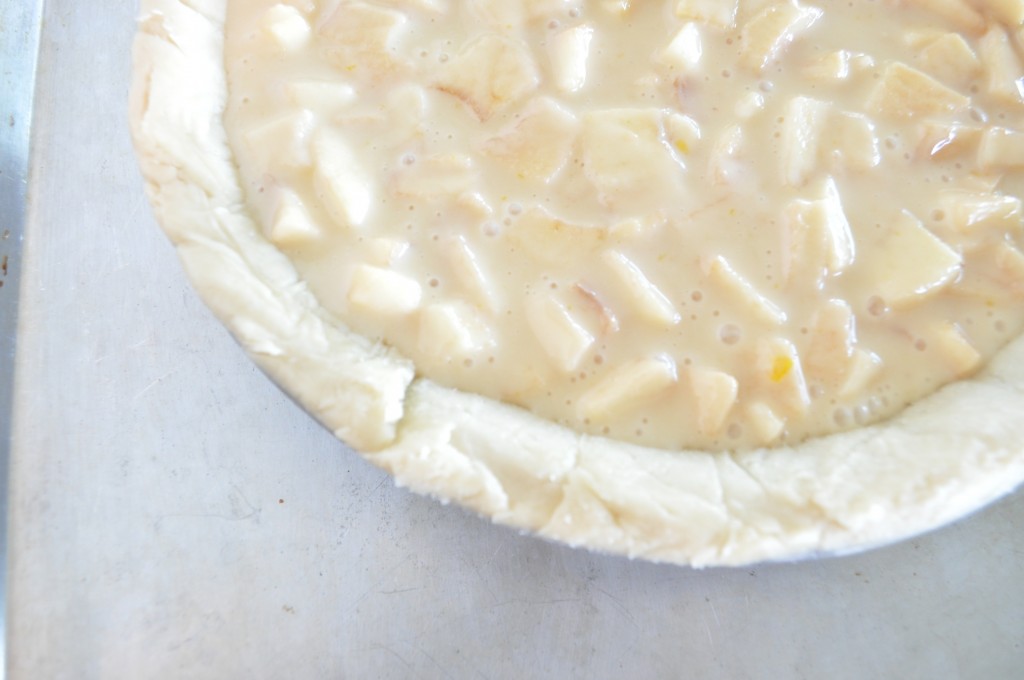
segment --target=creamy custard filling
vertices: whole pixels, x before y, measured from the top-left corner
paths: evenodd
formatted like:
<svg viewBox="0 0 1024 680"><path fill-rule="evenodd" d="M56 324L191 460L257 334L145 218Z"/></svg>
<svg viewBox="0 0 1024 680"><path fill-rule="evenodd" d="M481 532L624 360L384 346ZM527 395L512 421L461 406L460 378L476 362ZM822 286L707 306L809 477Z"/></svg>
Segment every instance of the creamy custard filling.
<svg viewBox="0 0 1024 680"><path fill-rule="evenodd" d="M849 3L760 0L488 0L266 1L229 2L226 55L229 84L226 124L251 208L326 308L359 333L380 339L412 358L422 375L449 386L519 405L576 430L659 447L721 449L793 442L882 419L950 381L971 374L1024 326L1021 192L1024 187L1024 3L1017 0L865 0Z"/></svg>

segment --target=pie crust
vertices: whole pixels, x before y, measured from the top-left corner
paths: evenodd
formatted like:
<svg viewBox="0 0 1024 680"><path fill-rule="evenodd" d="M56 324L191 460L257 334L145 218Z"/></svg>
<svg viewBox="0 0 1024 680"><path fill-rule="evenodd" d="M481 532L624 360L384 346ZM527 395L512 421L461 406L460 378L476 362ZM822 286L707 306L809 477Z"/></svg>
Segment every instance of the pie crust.
<svg viewBox="0 0 1024 680"><path fill-rule="evenodd" d="M579 434L514 407L419 379L412 363L392 350L353 333L319 305L287 258L267 241L248 211L222 121L226 98L223 46L227 0L143 0L134 53L131 122L137 152L155 214L175 245L195 289L263 370L344 442L393 475L398 485L464 506L498 522L574 546L645 559L696 566L731 565L856 551L918 534L958 518L1015 489L1024 477L1024 339L1013 340L979 375L949 385L885 422L784 447L740 452L665 451Z"/></svg>

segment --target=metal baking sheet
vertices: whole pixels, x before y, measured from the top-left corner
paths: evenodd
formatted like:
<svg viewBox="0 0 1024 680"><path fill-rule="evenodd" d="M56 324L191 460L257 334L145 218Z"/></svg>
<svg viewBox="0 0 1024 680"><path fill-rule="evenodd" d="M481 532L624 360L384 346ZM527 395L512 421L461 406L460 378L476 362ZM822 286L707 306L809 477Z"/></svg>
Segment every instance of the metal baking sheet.
<svg viewBox="0 0 1024 680"><path fill-rule="evenodd" d="M900 545L850 557L742 569L697 571L587 554L523 536L403 491L324 432L259 373L190 292L171 248L152 221L130 147L125 120L134 5L123 0L47 0L44 20L18 340L10 528L9 667L11 678L615 677L840 678L1020 678L1024 646L1024 494L1017 494L960 523Z"/></svg>

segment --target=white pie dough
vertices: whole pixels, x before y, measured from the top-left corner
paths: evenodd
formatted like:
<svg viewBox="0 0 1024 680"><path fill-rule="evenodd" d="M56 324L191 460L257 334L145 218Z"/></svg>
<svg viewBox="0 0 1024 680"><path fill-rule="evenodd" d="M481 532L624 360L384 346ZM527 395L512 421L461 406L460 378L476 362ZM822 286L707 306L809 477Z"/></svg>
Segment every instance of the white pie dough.
<svg viewBox="0 0 1024 680"><path fill-rule="evenodd" d="M1012 341L979 375L949 385L886 422L785 447L738 452L666 451L580 434L516 408L417 378L414 366L396 352L349 331L317 302L288 259L270 244L248 210L222 120L228 90L224 69L224 28L227 0L143 0L135 53L131 117L136 148L157 218L174 242L195 288L261 367L343 441L392 474L399 485L468 507L499 522L568 544L633 557L698 566L739 564L861 550L922 532L958 518L1016 488L1024 478L1024 430L1017 421L1024 408L1024 337Z"/></svg>

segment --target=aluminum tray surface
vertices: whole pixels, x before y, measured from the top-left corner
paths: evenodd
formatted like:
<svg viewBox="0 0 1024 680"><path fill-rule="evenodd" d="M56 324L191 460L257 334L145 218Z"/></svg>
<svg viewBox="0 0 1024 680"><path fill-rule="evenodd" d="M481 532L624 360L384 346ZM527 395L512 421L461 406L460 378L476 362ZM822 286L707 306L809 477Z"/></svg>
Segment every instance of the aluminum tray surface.
<svg viewBox="0 0 1024 680"><path fill-rule="evenodd" d="M1019 678L1024 657L1024 494L1018 493L969 519L915 540L856 556L743 569L698 571L597 556L526 537L400 489L333 439L263 377L190 291L170 246L151 217L130 147L126 115L135 4L121 0L47 0L44 16L22 285L11 477L9 664L11 678L158 678L525 677L866 678Z"/></svg>

